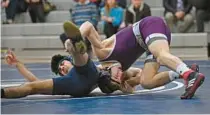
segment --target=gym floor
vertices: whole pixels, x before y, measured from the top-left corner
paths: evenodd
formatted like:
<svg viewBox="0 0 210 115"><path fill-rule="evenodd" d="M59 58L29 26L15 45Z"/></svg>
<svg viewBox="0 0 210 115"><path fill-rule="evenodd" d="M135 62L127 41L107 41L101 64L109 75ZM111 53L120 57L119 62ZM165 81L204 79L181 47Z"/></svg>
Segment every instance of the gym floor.
<svg viewBox="0 0 210 115"><path fill-rule="evenodd" d="M188 64L196 63L199 64L201 73L205 74L206 78L203 85L198 89L193 99L187 100L181 100L180 96L184 91L184 84L183 80L178 80L161 87L156 88L151 90L146 90L140 87L142 86L137 86L134 94L123 94L119 91L117 91L113 94L109 95L102 94L98 88L93 91L88 97L78 98L73 98L67 95L62 96L56 95L57 96L45 95L33 95L22 98L16 99L1 99L1 113L4 114L210 114L210 94L209 90L210 86L210 61L184 61ZM1 87L16 86L26 82L26 81L19 73L16 69L7 65L1 64ZM46 63L31 63L26 65L33 73L41 79L45 79L54 77L50 70L50 65ZM143 62L137 62L132 66L139 67L143 67ZM160 71L167 70L165 67L161 67Z"/></svg>

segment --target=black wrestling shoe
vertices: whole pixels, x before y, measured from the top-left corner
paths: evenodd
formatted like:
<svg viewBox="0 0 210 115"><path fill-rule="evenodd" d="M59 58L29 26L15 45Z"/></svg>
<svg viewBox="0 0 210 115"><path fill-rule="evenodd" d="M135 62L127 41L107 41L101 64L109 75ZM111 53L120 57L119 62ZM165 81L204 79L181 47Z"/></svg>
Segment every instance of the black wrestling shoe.
<svg viewBox="0 0 210 115"><path fill-rule="evenodd" d="M64 21L63 28L66 34L71 40L74 47L76 51L82 54L86 53L87 49L87 47L85 43L78 27L70 21L66 21L65 23Z"/></svg>

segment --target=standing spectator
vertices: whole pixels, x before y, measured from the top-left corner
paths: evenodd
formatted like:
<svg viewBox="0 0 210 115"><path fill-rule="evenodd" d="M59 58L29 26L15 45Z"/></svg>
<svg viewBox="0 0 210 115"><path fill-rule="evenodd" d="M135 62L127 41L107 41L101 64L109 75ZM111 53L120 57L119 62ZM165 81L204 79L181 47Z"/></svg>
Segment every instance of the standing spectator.
<svg viewBox="0 0 210 115"><path fill-rule="evenodd" d="M123 9L121 7L117 6L117 4L116 0L106 0L105 3L105 7L101 9L101 18L104 22L104 32L107 38L111 36L117 32L119 27L122 22L123 18Z"/></svg>
<svg viewBox="0 0 210 115"><path fill-rule="evenodd" d="M6 15L6 20L7 18L6 22L3 23L8 24L14 23L14 19L16 14L24 12L27 10L27 3L26 5L25 1L21 0L3 0L1 1L1 5L4 9L5 7Z"/></svg>
<svg viewBox="0 0 210 115"><path fill-rule="evenodd" d="M132 3L131 4L126 10L125 22L126 26L132 25L134 23L148 16L151 16L151 12L150 8L147 4L142 1L144 0L131 0Z"/></svg>
<svg viewBox="0 0 210 115"><path fill-rule="evenodd" d="M37 23L37 21L42 22L42 23L45 22L45 16L44 11L43 4L42 0L26 0L26 1L28 4L29 8L29 12L31 19L33 23Z"/></svg>
<svg viewBox="0 0 210 115"><path fill-rule="evenodd" d="M205 21L209 21L210 19L210 0L190 0L190 2L194 7L195 5L196 11L196 20L197 28L197 32L204 32L204 23Z"/></svg>
<svg viewBox="0 0 210 115"><path fill-rule="evenodd" d="M174 31L173 28L174 24L178 23L177 24L177 27L179 32L186 32L189 28L190 26L193 22L193 17L190 13L191 9L192 9L192 5L187 1L189 0L163 0L163 4L165 9L165 13L164 11L166 21L168 25L172 32Z"/></svg>

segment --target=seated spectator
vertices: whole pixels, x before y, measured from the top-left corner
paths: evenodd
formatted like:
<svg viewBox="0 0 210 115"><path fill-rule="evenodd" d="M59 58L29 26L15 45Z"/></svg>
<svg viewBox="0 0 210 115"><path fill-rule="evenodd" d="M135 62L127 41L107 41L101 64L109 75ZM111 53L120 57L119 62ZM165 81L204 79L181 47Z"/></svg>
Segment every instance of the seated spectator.
<svg viewBox="0 0 210 115"><path fill-rule="evenodd" d="M105 3L105 7L101 9L101 20L104 21L104 34L105 34L107 38L111 36L117 32L119 27L122 22L123 18L123 9L121 7L117 6L117 4L116 0L106 0Z"/></svg>
<svg viewBox="0 0 210 115"><path fill-rule="evenodd" d="M206 21L210 21L210 0L190 0L190 2L196 9L196 20L197 28L197 32L204 32L204 22Z"/></svg>
<svg viewBox="0 0 210 115"><path fill-rule="evenodd" d="M188 0L163 0L163 4L165 9L165 13L164 11L166 21L168 25L172 32L174 32L174 28L172 27L177 24L178 33L179 32L186 32L192 24L194 19L193 20L193 16L190 14L191 8L192 10L192 6L193 5L189 4Z"/></svg>
<svg viewBox="0 0 210 115"><path fill-rule="evenodd" d="M26 0L26 1L28 4L29 8L29 12L31 19L33 23L41 22L41 23L45 22L45 17L43 5L43 1L41 0Z"/></svg>
<svg viewBox="0 0 210 115"><path fill-rule="evenodd" d="M99 15L98 10L95 4L91 2L88 0L79 0L75 1L77 2L74 7L74 8L70 10L71 15L72 19L72 22L76 24L78 27L83 23L87 21L91 22L94 26L94 27L98 27L97 26ZM65 41L66 40L69 38L64 34L66 33L64 33L60 35L60 39L64 45ZM86 41L88 45L89 47L88 46L89 50L91 48L90 43L88 43L90 41Z"/></svg>
<svg viewBox="0 0 210 115"><path fill-rule="evenodd" d="M138 21L148 16L151 16L151 12L150 8L147 4L142 1L144 0L131 0L131 4L126 10L125 22L126 26L129 26Z"/></svg>
<svg viewBox="0 0 210 115"><path fill-rule="evenodd" d="M4 9L5 7L6 14L6 18L7 20L3 23L5 24L9 24L14 23L14 21L15 15L23 12L26 12L27 8L27 3L26 5L25 1L21 0L3 0L1 1L1 5Z"/></svg>
<svg viewBox="0 0 210 115"><path fill-rule="evenodd" d="M79 0L78 2L72 10L71 12L72 22L76 24L78 26L79 26L86 21L87 21L91 22L94 26L95 27L97 26L98 18L98 10L95 4L90 2L89 0Z"/></svg>

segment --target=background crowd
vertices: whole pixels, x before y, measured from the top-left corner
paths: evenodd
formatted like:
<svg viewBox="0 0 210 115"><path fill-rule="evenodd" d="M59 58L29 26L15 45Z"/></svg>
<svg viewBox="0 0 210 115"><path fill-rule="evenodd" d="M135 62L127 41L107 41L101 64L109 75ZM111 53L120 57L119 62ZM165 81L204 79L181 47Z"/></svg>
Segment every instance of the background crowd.
<svg viewBox="0 0 210 115"><path fill-rule="evenodd" d="M147 16L151 16L151 10L149 5L144 2L144 0L74 0L76 3L73 8L69 9L69 12L71 16L70 20L74 22L79 27L83 22L87 21L91 22L98 31L104 33L107 38L111 36L121 29L127 26L131 26L134 23ZM204 32L204 23L210 20L210 0L163 0L163 6L165 10L164 13L164 17L163 17L170 28L172 32L179 32L183 33L188 31L195 22L197 28L197 32ZM15 16L21 13L25 12L29 12L31 18L31 22L35 23L39 22L40 23L46 22L45 18L51 10L56 10L56 6L52 3L46 0L2 0L1 2L2 10L5 10L6 14L6 20L4 20L3 24L10 24L15 23L14 20ZM65 41L66 37L65 34L60 34L60 40ZM196 12L192 12L194 8Z"/></svg>

